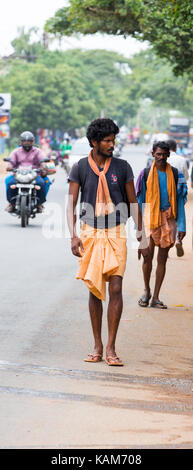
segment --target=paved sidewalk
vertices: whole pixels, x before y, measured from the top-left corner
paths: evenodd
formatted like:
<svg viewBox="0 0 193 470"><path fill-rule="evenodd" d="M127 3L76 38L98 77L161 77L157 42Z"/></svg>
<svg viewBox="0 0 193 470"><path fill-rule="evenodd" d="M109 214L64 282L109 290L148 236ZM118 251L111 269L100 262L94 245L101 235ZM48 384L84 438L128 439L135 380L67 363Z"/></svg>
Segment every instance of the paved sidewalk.
<svg viewBox="0 0 193 470"><path fill-rule="evenodd" d="M137 258L137 250L128 249L127 271L124 280L124 308L117 339L117 352L125 364L123 368L111 368L103 361L97 364L84 363L83 359L93 346L87 303L88 293L79 280L75 280L74 271L75 261L71 256L69 243L62 251L62 241L45 241L39 234L38 224L23 234L24 245L29 246L30 233L39 257L49 245L48 256L52 269L45 272L43 268L38 270L38 277L30 284L29 297L17 298L18 281L13 270L10 276L10 297L3 303L0 353L0 401L1 405L0 448L84 448L189 448L193 448L192 422L193 402L193 353L192 342L193 320L193 265L192 236L193 190L190 190L186 208L187 218L187 236L184 241L185 256L177 259L175 247L170 252L165 280L160 297L168 304L168 309L163 311L138 306L137 301L143 290L141 263ZM37 262L36 256L34 270L30 256L25 273L26 283L30 282ZM20 228L5 224L4 228L10 236L10 226L18 242L21 235ZM104 304L103 336L105 348L107 334L106 309ZM30 294L35 288L38 301L32 309ZM64 277L63 259L64 255L66 264ZM45 282L48 294L44 297ZM58 285L51 283L56 277ZM57 243L60 247L57 255ZM13 249L12 256L17 257Z"/></svg>

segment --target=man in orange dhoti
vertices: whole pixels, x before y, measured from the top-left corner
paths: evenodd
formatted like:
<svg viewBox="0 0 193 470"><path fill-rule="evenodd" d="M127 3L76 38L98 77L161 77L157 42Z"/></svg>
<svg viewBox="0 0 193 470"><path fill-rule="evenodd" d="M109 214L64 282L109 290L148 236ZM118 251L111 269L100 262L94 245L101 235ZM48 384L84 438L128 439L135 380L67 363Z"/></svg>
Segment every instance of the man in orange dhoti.
<svg viewBox="0 0 193 470"><path fill-rule="evenodd" d="M72 167L69 177L69 200L67 212L68 223L71 235L71 243L72 253L79 258L79 268L76 279L82 279L89 289L89 309L95 344L93 353L87 355L86 362L98 362L102 360L103 354L103 346L101 336L103 307L101 302L106 299L106 282L109 282L108 327L108 342L106 348L106 363L111 366L122 366L123 362L118 357L115 350L115 343L123 306L122 291L122 282L126 265L127 250L125 224L128 217L128 211L125 211L126 204L125 194L128 201L138 206L133 181L133 172L128 162L112 157L115 143L115 137L119 130L116 124L110 119L97 119L90 124L87 130L87 137L92 149L88 158L82 159ZM75 211L79 194L81 189L81 229L79 238L76 233L76 216ZM140 232L142 221L140 211L139 209L135 222ZM140 248L140 252L146 261L149 255L149 248Z"/></svg>
<svg viewBox="0 0 193 470"><path fill-rule="evenodd" d="M137 183L136 189L138 200L146 204L144 216L145 216L145 227L148 231L149 239L150 256L147 263L142 266L145 287L144 293L137 303L142 307L147 307L152 296L150 307L162 309L166 309L167 305L162 302L159 298L160 291L166 272L166 265L170 248L175 244L177 228L178 228L178 238L181 243L186 233L186 224L184 207L186 192L186 183L183 175L179 173L177 169L171 166L167 162L170 152L169 144L166 142L156 142L153 146L153 154L154 160L145 183L145 169L140 173ZM152 264L155 246L158 247L157 265L154 290L152 295L150 289L150 281L152 270Z"/></svg>

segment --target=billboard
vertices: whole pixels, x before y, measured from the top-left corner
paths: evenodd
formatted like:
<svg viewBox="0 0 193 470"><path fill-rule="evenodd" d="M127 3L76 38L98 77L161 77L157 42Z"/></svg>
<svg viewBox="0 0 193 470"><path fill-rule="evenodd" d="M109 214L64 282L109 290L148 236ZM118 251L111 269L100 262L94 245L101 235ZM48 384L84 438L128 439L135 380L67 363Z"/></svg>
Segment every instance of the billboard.
<svg viewBox="0 0 193 470"><path fill-rule="evenodd" d="M9 93L0 93L0 113L2 113L4 111L10 111L11 107L11 94Z"/></svg>
<svg viewBox="0 0 193 470"><path fill-rule="evenodd" d="M10 120L11 100L11 94L7 93L0 93L0 137L3 139L9 139L10 137Z"/></svg>

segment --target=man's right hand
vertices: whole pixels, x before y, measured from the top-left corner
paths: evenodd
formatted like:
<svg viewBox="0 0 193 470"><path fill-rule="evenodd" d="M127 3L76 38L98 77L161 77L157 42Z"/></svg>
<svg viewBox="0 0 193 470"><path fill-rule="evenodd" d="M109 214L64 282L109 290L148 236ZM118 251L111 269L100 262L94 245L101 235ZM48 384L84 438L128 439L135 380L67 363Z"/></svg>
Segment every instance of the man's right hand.
<svg viewBox="0 0 193 470"><path fill-rule="evenodd" d="M83 253L84 251L84 250L82 242L80 238L76 236L71 239L71 248L73 255L78 256L76 257L80 257L82 256L80 252L80 249Z"/></svg>
<svg viewBox="0 0 193 470"><path fill-rule="evenodd" d="M6 169L6 171L12 171L13 169L13 165L10 163L9 163Z"/></svg>

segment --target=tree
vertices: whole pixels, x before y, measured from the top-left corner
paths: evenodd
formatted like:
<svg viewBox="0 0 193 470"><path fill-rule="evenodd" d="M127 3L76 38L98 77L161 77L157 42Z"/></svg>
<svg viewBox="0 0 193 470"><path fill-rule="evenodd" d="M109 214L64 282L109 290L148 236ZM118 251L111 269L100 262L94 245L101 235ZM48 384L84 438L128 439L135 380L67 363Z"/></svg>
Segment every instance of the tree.
<svg viewBox="0 0 193 470"><path fill-rule="evenodd" d="M35 132L37 128L48 128L53 129L57 128L66 129L83 126L85 122L85 116L94 113L94 103L88 100L85 86L82 82L80 74L69 66L65 65L59 65L54 69L48 69L44 64L25 64L17 62L13 67L10 73L6 77L6 85L4 85L4 89L12 94L12 111L11 128L14 133L20 133L22 130L29 129Z"/></svg>
<svg viewBox="0 0 193 470"><path fill-rule="evenodd" d="M143 129L153 130L156 125L161 131L166 128L170 109L179 110L182 114L193 117L193 85L188 76L180 77L175 77L171 67L166 59L159 59L151 48L139 53L128 59L119 54L102 50L80 51L82 50L56 51L45 50L39 43L35 62L29 62L24 58L12 57L0 66L0 91L12 94L11 127L11 133L18 135L22 130L29 129L35 132L37 128L43 128L69 130L87 126L91 120L103 114L117 121L119 127L123 124L135 125L138 121ZM22 51L21 42L17 42L19 56ZM31 37L30 47L34 45Z"/></svg>
<svg viewBox="0 0 193 470"><path fill-rule="evenodd" d="M183 109L186 101L186 91L188 83L187 77L180 77L176 78L173 73L172 69L167 60L158 58L154 53L152 49L149 49L136 54L133 58L128 60L129 65L132 71L133 79L132 86L134 90L134 94L140 98L150 98L153 102L155 106L160 106L169 109Z"/></svg>
<svg viewBox="0 0 193 470"><path fill-rule="evenodd" d="M137 100L138 106L138 117L141 129L147 129L152 131L156 129L162 131L166 130L168 126L169 114L169 110L176 110L182 115L186 116L193 120L193 86L187 75L181 77L175 77L171 67L166 59L159 59L154 53L152 49L148 49L137 54L132 58L128 60L128 64L131 70L130 94L131 98Z"/></svg>
<svg viewBox="0 0 193 470"><path fill-rule="evenodd" d="M15 56L26 59L28 62L32 62L36 60L39 53L42 48L43 48L41 42L40 38L38 37L38 33L39 29L35 27L29 28L26 32L24 27L23 26L18 28L18 36L11 42L12 48L13 46Z"/></svg>
<svg viewBox="0 0 193 470"><path fill-rule="evenodd" d="M12 133L17 133L27 128L35 132L36 128L64 129L68 130L87 126L90 121L104 112L106 116L110 116L118 121L121 126L137 109L137 102L133 103L129 98L128 84L125 76L122 72L121 66L125 62L125 58L118 54L105 51L90 51L84 52L77 50L64 52L58 51L51 51L40 48L35 63L30 63L17 58L8 61L7 68L0 76L0 89L12 94L12 110L11 127ZM127 108L123 99L123 94L127 100Z"/></svg>
<svg viewBox="0 0 193 470"><path fill-rule="evenodd" d="M193 11L192 2L187 0L99 0L71 0L68 7L58 10L53 18L46 23L46 30L53 33L59 33L65 35L71 35L75 33L92 34L98 32L110 34L127 36L130 35L142 41L149 41L158 55L165 58L172 64L175 74L181 75L185 72L192 74L193 70L192 60L193 50L193 40L192 36L193 22Z"/></svg>

